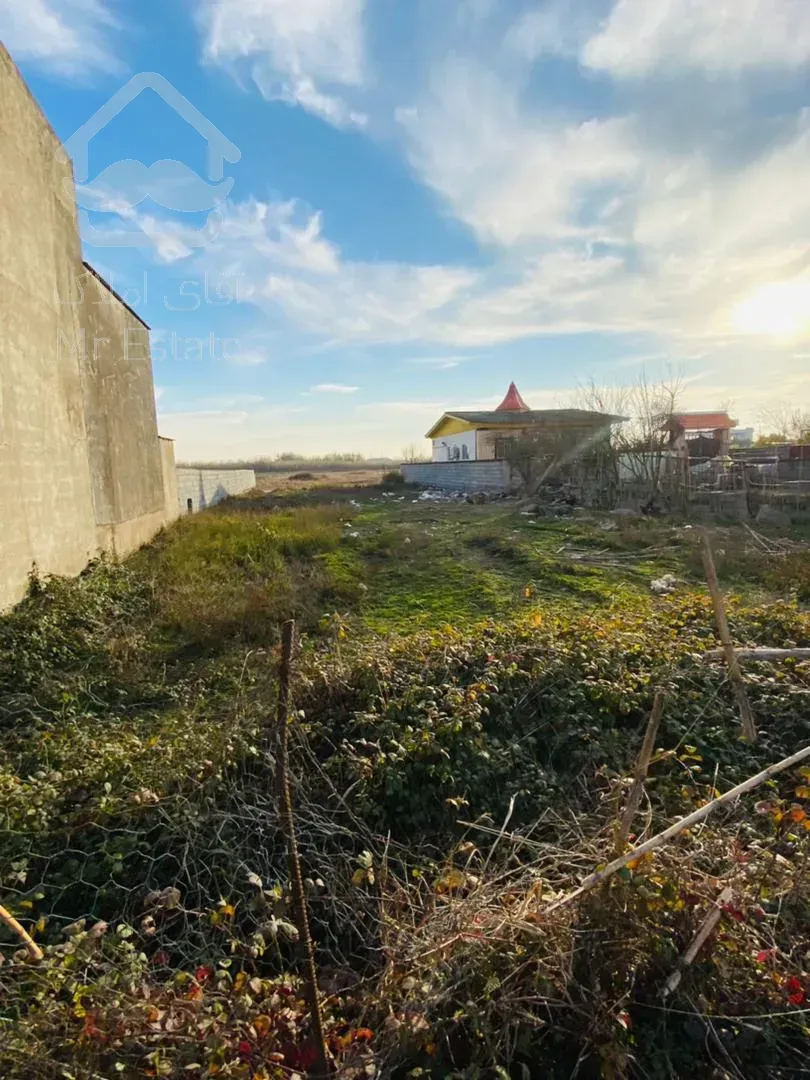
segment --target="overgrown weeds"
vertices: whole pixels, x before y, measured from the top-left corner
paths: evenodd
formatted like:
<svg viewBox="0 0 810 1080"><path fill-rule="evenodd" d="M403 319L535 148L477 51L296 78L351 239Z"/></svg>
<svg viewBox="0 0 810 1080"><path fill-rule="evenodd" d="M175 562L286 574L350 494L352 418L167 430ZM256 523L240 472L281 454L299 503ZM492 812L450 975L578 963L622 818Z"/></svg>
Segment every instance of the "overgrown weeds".
<svg viewBox="0 0 810 1080"><path fill-rule="evenodd" d="M617 877L594 897L546 917L544 909L610 855L614 824L656 687L667 688L667 707L635 831L652 832L810 740L810 664L747 665L748 692L759 721L761 742L743 745L722 665L703 658L716 644L708 596L690 588L660 600L629 581L586 604L543 593L540 568L553 566L562 542L585 544L586 529L546 528L547 542L512 520L501 542L491 522L453 510L448 529L406 518L399 524L333 509L212 514L184 520L123 567L101 564L76 582L48 582L0 623L0 900L46 950L41 966L27 964L10 932L2 931L0 1071L19 1080L96 1076L280 1079L311 1067L311 1040L299 992L287 873L266 741L278 621L295 614L307 637L295 684L294 775L296 822L317 946L330 1046L341 1076L524 1077L787 1077L803 1066L808 976L810 775L788 775ZM729 601L731 630L740 644L810 645L810 616L794 598L778 602ZM362 631L363 612L399 603L435 554L435 535L443 556L419 595L437 621L426 629L383 638ZM473 603L455 628L444 624L441 607L472 565L480 569L468 591L488 582L505 614L472 622ZM661 989L726 883L735 891L721 924L671 999ZM458 578L446 574L445 551L462 563ZM526 557L538 587L525 596Z"/></svg>

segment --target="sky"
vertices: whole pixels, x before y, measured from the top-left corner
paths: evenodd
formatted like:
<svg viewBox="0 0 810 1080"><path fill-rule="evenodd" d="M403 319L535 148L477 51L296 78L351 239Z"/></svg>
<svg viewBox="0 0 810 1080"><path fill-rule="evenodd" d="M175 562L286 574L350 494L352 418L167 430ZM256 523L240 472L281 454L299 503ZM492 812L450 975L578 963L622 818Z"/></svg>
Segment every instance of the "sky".
<svg viewBox="0 0 810 1080"><path fill-rule="evenodd" d="M160 431L176 439L178 460L209 460L337 451L396 456L415 444L445 409L493 407L514 379L530 407L566 405L583 381L612 385L676 374L682 379L685 409L729 408L742 425L760 425L769 406L810 404L810 3L803 0L242 0L0 0L0 35L74 161L85 255L151 326Z"/></svg>

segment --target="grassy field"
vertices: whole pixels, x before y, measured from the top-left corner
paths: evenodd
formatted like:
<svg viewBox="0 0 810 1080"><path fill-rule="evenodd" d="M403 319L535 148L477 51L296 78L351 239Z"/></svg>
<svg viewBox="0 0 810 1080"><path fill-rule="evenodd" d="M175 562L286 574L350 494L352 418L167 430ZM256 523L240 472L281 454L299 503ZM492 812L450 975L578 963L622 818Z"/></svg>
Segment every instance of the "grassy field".
<svg viewBox="0 0 810 1080"><path fill-rule="evenodd" d="M312 1041L300 986L286 864L274 794L272 736L280 623L295 617L303 640L294 682L293 766L297 825L311 908L330 1049L342 1077L788 1077L805 1067L810 910L810 774L788 773L578 904L546 919L542 908L611 856L616 820L656 687L666 690L667 706L636 831L650 834L810 740L810 667L797 663L746 666L748 689L761 734L755 746L740 742L734 702L722 666L702 658L717 642L694 531L682 523L584 514L558 521L517 503L430 502L401 487L327 487L303 480L178 522L121 565L99 564L75 581L33 581L30 598L0 620L0 900L46 951L40 965L27 963L11 930L0 936L0 1072L8 1077L291 1077L312 1067ZM739 643L810 646L810 557L800 543L719 522L710 530L733 633ZM734 890L719 930L666 1002L660 991L726 883ZM672 595L654 595L650 583L668 573L678 580Z"/></svg>

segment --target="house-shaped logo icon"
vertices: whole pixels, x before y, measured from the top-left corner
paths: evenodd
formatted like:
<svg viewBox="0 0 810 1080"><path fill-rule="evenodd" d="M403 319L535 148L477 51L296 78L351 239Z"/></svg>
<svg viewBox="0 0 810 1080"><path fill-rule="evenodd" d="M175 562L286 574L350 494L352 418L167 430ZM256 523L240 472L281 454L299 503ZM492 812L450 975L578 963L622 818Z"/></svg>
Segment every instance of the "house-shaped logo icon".
<svg viewBox="0 0 810 1080"><path fill-rule="evenodd" d="M206 244L217 234L222 215L214 209L226 199L233 186L233 177L225 178L225 162L235 163L241 159L241 151L161 74L146 71L135 76L115 94L77 131L65 142L56 155L62 163L72 158L77 189L75 195L82 234L89 243L100 246L143 246L152 243L145 231L96 229L90 221L87 210L113 213L126 220L137 221L136 206L148 196L157 204L180 213L211 211L202 229L183 228L183 243L190 247ZM108 165L98 177L89 183L89 147L93 138L146 89L151 90L201 135L208 145L207 169L208 183L184 163L174 160L159 161L148 167L136 160L127 159Z"/></svg>

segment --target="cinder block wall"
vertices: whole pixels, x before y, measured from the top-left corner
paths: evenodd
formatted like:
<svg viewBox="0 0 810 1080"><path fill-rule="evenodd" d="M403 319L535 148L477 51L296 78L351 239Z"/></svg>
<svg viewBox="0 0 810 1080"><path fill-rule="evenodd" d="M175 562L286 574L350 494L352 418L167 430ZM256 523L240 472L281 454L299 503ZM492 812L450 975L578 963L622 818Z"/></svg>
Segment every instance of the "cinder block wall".
<svg viewBox="0 0 810 1080"><path fill-rule="evenodd" d="M177 471L177 488L179 512L183 514L198 511L214 505L231 495L237 495L253 489L256 485L254 470L220 470L179 467Z"/></svg>
<svg viewBox="0 0 810 1080"><path fill-rule="evenodd" d="M406 482L449 491L468 492L504 493L513 489L510 466L508 462L501 460L485 461L413 463L405 463L400 467Z"/></svg>
<svg viewBox="0 0 810 1080"><path fill-rule="evenodd" d="M59 141L0 42L0 522L0 610L22 598L33 566L40 574L76 575L102 549L121 556L150 539L167 520L161 453L156 424L148 329L83 262L76 222L71 164L58 159Z"/></svg>

